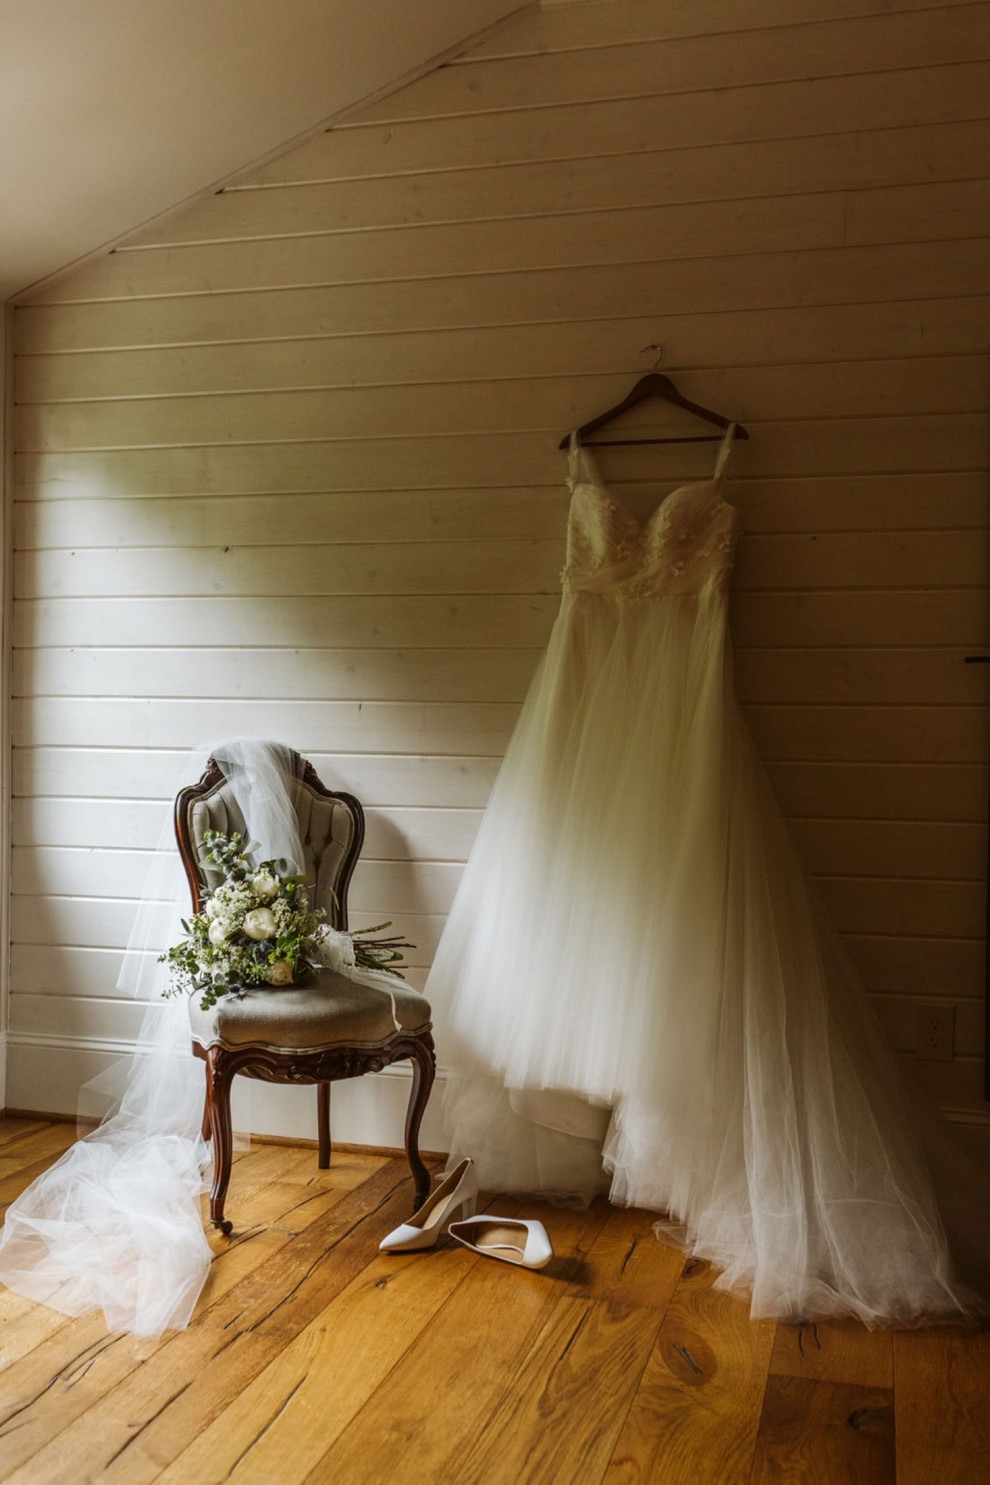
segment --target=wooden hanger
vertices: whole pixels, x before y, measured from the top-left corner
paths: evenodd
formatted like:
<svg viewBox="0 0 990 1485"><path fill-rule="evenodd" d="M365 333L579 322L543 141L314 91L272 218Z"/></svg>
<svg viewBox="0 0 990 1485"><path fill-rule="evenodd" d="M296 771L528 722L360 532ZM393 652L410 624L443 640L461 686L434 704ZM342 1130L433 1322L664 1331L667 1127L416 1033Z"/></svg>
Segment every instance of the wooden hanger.
<svg viewBox="0 0 990 1485"><path fill-rule="evenodd" d="M587 435L633 407L653 397L661 398L724 430L730 426L732 420L683 397L669 377L655 371L641 377L622 401L574 430L580 442ZM717 441L718 435L683 435L663 437L596 440L594 446L615 446L631 444L659 444L704 441ZM749 436L745 428L736 423L734 437L746 440ZM561 451L569 446L571 434L566 434L558 446Z"/></svg>

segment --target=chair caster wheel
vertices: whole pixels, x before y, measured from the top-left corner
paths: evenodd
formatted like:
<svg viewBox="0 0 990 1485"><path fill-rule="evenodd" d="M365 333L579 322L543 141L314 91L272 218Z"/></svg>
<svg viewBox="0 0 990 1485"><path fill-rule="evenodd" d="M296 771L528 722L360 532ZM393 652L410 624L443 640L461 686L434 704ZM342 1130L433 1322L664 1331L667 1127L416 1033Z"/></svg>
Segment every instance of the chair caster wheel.
<svg viewBox="0 0 990 1485"><path fill-rule="evenodd" d="M230 1236L233 1230L233 1225L232 1221L224 1219L217 1219L212 1219L213 1226L224 1236Z"/></svg>

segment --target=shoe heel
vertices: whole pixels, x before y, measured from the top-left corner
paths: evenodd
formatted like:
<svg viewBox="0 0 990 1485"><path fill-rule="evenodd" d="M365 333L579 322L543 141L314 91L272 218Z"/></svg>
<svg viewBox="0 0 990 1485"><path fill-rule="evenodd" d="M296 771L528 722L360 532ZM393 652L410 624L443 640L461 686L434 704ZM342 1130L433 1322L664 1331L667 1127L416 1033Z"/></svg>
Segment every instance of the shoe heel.
<svg viewBox="0 0 990 1485"><path fill-rule="evenodd" d="M434 1247L450 1218L462 1208L474 1214L479 1183L472 1159L466 1157L446 1175L409 1220L387 1235L379 1245L381 1251L393 1253L410 1252Z"/></svg>
<svg viewBox="0 0 990 1485"><path fill-rule="evenodd" d="M459 1221L473 1216L477 1213L478 1200L476 1194L467 1198L463 1204L461 1212L458 1217Z"/></svg>

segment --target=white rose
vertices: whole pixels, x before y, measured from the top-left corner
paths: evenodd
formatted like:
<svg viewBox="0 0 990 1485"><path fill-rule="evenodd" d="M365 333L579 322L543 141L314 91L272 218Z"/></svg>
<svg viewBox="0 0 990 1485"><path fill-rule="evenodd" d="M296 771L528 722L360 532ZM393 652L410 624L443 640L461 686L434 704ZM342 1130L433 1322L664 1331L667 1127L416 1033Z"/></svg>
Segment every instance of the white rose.
<svg viewBox="0 0 990 1485"><path fill-rule="evenodd" d="M251 880L252 885L259 898L270 899L278 893L280 885L278 879L265 869L254 874Z"/></svg>
<svg viewBox="0 0 990 1485"><path fill-rule="evenodd" d="M291 965L285 961L279 961L270 966L266 978L268 984L279 987L288 985L293 982L293 973Z"/></svg>
<svg viewBox="0 0 990 1485"><path fill-rule="evenodd" d="M273 914L269 908L257 908L246 913L243 922L243 930L247 936L256 941L260 941L273 937L277 930L277 925Z"/></svg>
<svg viewBox="0 0 990 1485"><path fill-rule="evenodd" d="M214 918L210 923L208 934L210 942L215 946L219 946L227 939L229 932L229 925L225 919L219 918Z"/></svg>

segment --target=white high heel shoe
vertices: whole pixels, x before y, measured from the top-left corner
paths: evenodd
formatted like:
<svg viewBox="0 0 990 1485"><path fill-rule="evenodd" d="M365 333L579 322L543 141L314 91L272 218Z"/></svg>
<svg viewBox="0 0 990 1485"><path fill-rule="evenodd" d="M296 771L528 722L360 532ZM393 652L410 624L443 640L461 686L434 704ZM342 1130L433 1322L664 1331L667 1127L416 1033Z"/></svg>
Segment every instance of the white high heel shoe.
<svg viewBox="0 0 990 1485"><path fill-rule="evenodd" d="M448 1231L456 1240L475 1252L533 1270L544 1267L553 1256L553 1249L545 1227L538 1220L505 1218L492 1215L480 1215L450 1224Z"/></svg>
<svg viewBox="0 0 990 1485"><path fill-rule="evenodd" d="M386 1235L379 1244L380 1251L391 1253L416 1251L430 1248L435 1245L449 1219L463 1206L468 1217L475 1212L479 1187L477 1173L473 1160L465 1158L446 1176L409 1220Z"/></svg>

